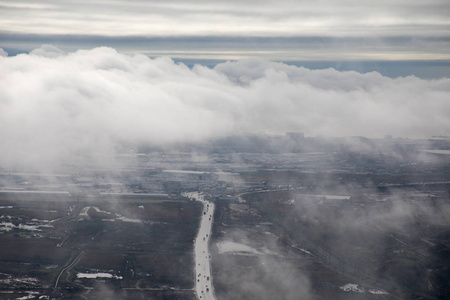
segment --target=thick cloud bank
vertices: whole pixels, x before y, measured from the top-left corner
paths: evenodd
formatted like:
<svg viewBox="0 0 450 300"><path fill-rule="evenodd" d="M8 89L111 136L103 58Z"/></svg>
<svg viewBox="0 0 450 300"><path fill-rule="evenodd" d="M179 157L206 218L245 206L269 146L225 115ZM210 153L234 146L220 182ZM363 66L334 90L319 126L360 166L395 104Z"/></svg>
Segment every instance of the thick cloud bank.
<svg viewBox="0 0 450 300"><path fill-rule="evenodd" d="M330 69L317 71L261 60L249 60L219 64L214 69L198 66L191 69L168 58L151 59L142 55L123 55L108 47L65 53L49 44L26 54L9 57L0 50L0 163L66 160L87 153L91 156L113 153L117 144L130 143L166 144L175 142L198 141L222 135L247 132L260 132L283 133L287 131L301 131L308 135L334 135L341 136L360 135L374 137L386 135L413 137L450 134L450 79L429 81L411 77L392 79L373 73L340 72Z"/></svg>

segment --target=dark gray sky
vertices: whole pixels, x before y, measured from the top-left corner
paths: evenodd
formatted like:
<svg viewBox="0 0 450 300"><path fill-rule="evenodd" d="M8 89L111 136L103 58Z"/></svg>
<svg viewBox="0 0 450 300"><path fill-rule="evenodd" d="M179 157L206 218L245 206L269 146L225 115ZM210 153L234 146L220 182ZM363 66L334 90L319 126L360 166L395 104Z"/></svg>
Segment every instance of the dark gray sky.
<svg viewBox="0 0 450 300"><path fill-rule="evenodd" d="M152 56L168 55L174 58L189 59L237 59L254 57L283 61L450 61L450 2L446 0L377 0L357 0L281 1L270 0L260 1L209 1L203 0L183 1L179 0L159 1L127 0L49 1L0 0L0 46L12 55L18 52L27 52L44 44L52 44L66 51L99 46L109 46L127 53L142 53Z"/></svg>

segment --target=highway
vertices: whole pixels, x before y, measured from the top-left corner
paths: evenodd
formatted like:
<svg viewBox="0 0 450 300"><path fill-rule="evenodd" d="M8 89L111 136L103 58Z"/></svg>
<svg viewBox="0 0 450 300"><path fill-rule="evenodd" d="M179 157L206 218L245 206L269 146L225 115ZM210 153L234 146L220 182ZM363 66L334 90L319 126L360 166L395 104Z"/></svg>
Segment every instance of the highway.
<svg viewBox="0 0 450 300"><path fill-rule="evenodd" d="M197 192L183 194L186 195L185 196L203 203L203 207L199 230L194 244L195 260L195 282L196 286L195 288L198 299L215 300L214 290L212 283L211 268L210 264L209 241L211 235L211 231L213 219L214 205L212 202L207 201Z"/></svg>

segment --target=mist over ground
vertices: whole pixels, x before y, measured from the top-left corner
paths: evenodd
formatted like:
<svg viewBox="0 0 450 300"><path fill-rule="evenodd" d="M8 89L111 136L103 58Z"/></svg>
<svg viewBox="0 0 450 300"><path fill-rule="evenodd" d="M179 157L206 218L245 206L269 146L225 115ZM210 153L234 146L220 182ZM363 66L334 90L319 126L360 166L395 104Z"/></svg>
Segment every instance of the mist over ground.
<svg viewBox="0 0 450 300"><path fill-rule="evenodd" d="M450 126L450 79L426 80L413 77L386 78L377 73L340 72L333 69L315 70L262 60L245 60L218 64L212 69L199 65L189 68L166 57L152 59L142 55L126 55L105 47L66 53L51 45L44 45L28 53L10 57L2 50L0 57L0 136L2 143L0 150L0 164L4 166L25 165L38 168L45 166L50 169L63 163L85 160L111 164L110 157L118 151L124 151L124 145L169 145L186 142L199 142L228 135L255 132L282 134L289 131L300 131L308 135L381 137L388 135L414 138L448 134Z"/></svg>

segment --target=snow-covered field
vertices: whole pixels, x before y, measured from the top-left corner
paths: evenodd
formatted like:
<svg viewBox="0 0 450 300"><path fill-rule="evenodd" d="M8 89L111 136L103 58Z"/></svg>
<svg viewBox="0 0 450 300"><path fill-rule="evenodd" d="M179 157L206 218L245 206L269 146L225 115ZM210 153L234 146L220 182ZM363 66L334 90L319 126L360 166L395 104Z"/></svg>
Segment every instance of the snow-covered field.
<svg viewBox="0 0 450 300"><path fill-rule="evenodd" d="M45 224L43 225L30 225L19 223L21 224L15 225L11 222L6 222L2 221L1 223L0 221L0 231L4 231L8 232L12 230L13 229L17 229L31 231L41 231L40 227L53 227L50 225Z"/></svg>

